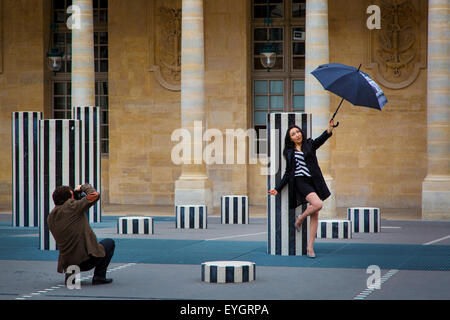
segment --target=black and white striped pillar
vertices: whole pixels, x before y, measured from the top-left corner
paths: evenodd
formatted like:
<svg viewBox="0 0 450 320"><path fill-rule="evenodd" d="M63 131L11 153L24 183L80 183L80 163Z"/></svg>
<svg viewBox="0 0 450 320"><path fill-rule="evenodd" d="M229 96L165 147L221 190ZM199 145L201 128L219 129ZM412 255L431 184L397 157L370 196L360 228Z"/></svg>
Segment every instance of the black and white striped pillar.
<svg viewBox="0 0 450 320"><path fill-rule="evenodd" d="M352 231L356 233L377 233L381 231L381 217L379 208L367 207L354 207L348 208L347 215L348 220L352 220Z"/></svg>
<svg viewBox="0 0 450 320"><path fill-rule="evenodd" d="M240 195L229 195L221 197L221 224L249 224L248 200L248 196Z"/></svg>
<svg viewBox="0 0 450 320"><path fill-rule="evenodd" d="M153 234L154 226L152 217L133 216L135 217L122 217L118 219L117 226L117 230L118 234Z"/></svg>
<svg viewBox="0 0 450 320"><path fill-rule="evenodd" d="M75 106L72 110L72 118L76 120L82 120L81 133L82 138L81 151L82 155L81 176L82 184L87 183L91 184L98 192L101 192L101 152L100 123L101 116L99 107L89 106ZM96 204L89 209L88 214L90 223L101 222L101 201L97 201Z"/></svg>
<svg viewBox="0 0 450 320"><path fill-rule="evenodd" d="M352 235L351 220L329 220L319 220L318 225L317 233L316 238L338 239L352 239Z"/></svg>
<svg viewBox="0 0 450 320"><path fill-rule="evenodd" d="M289 209L289 197L288 186L287 184L277 196L268 195L268 253L275 255L306 255L306 249L309 236L309 217L304 220L301 232L297 232L294 226L297 216L306 209L306 205L299 206L295 209ZM284 138L287 130L290 125L296 124L306 132L307 138L311 138L312 128L311 126L312 120L311 114L299 113L272 113L268 115L267 124L267 146L269 161L267 181L268 190L274 189L281 180L286 168L286 161L282 155L284 147Z"/></svg>
<svg viewBox="0 0 450 320"><path fill-rule="evenodd" d="M12 112L12 121L11 125L12 133L12 197L13 201L12 206L12 225L16 227L35 227L39 225L39 195L38 191L39 171L39 121L42 117L42 112L25 112Z"/></svg>
<svg viewBox="0 0 450 320"><path fill-rule="evenodd" d="M214 283L240 283L254 281L256 277L256 270L255 263L247 261L212 261L202 263L201 268L201 280L205 282Z"/></svg>
<svg viewBox="0 0 450 320"><path fill-rule="evenodd" d="M207 229L207 205L175 205L175 214L176 218L175 220L176 224L176 228L197 229Z"/></svg>
<svg viewBox="0 0 450 320"><path fill-rule="evenodd" d="M40 150L39 154L40 168L39 202L40 218L39 226L40 236L40 250L56 250L57 248L55 241L48 228L47 222L47 218L49 214L54 207L54 203L52 197L53 192L57 186L65 185L74 187L80 184L81 172L81 121L75 120L39 120L40 136Z"/></svg>

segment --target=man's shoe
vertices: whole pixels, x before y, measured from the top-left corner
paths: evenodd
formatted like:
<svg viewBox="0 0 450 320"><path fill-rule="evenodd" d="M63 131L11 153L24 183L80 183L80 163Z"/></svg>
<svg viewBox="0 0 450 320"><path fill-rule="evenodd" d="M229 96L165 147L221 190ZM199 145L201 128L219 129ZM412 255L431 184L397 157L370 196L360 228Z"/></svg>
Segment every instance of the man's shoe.
<svg viewBox="0 0 450 320"><path fill-rule="evenodd" d="M112 279L103 278L93 277L92 281L92 285L107 284L112 282L114 280Z"/></svg>

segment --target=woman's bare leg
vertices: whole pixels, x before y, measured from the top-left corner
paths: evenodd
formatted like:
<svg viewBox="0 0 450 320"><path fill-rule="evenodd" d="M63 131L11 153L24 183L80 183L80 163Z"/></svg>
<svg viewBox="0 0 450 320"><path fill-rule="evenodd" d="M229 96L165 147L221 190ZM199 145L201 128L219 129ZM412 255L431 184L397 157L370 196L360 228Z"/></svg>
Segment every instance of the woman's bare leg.
<svg viewBox="0 0 450 320"><path fill-rule="evenodd" d="M316 211L316 212L310 215L310 234L309 241L307 247L307 252L310 254L314 254L314 245L315 239L317 234L318 224L319 211Z"/></svg>
<svg viewBox="0 0 450 320"><path fill-rule="evenodd" d="M305 218L310 215L321 210L323 205L322 201L315 192L312 192L306 196L306 200L308 201L309 205L305 211L300 215L298 217L296 223L295 223L298 228L300 228Z"/></svg>

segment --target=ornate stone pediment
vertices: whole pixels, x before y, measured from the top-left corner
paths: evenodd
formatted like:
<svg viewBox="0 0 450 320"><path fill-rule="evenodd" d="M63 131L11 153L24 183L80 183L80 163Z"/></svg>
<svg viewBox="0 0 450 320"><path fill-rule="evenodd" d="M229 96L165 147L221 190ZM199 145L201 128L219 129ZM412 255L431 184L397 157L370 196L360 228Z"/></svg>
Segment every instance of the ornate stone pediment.
<svg viewBox="0 0 450 320"><path fill-rule="evenodd" d="M367 68L375 70L372 74L379 83L386 87L394 89L400 89L408 86L416 80L419 74L420 70L426 67L427 11L427 1L423 0L372 0L369 4L375 4L379 6L381 10L381 29L369 30L369 63Z"/></svg>
<svg viewBox="0 0 450 320"><path fill-rule="evenodd" d="M177 91L181 91L181 8L163 6L172 3L171 1L151 1L151 15L150 19L152 20L150 34L150 71L154 72L157 80L164 87L170 90Z"/></svg>

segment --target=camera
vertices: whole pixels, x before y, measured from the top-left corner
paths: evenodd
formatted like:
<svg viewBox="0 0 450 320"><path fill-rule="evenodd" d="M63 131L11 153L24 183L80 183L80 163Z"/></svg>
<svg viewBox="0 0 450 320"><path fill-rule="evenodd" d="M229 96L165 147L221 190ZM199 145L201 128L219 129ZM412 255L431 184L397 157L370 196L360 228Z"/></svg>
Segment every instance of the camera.
<svg viewBox="0 0 450 320"><path fill-rule="evenodd" d="M75 190L73 191L74 197L75 200L80 200L86 196L86 194L80 190Z"/></svg>

